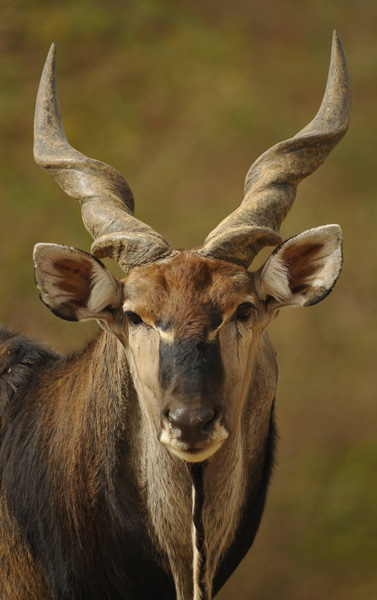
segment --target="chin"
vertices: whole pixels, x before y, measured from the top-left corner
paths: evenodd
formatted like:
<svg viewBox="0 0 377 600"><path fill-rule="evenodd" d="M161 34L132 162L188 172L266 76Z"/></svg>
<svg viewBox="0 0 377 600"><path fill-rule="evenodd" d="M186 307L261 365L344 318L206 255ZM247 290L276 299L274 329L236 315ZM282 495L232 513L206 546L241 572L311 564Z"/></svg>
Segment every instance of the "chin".
<svg viewBox="0 0 377 600"><path fill-rule="evenodd" d="M221 440L205 448L195 449L187 449L181 448L171 444L167 444L166 446L170 453L175 456L187 462L193 463L197 463L205 461L216 453L222 445L224 440Z"/></svg>

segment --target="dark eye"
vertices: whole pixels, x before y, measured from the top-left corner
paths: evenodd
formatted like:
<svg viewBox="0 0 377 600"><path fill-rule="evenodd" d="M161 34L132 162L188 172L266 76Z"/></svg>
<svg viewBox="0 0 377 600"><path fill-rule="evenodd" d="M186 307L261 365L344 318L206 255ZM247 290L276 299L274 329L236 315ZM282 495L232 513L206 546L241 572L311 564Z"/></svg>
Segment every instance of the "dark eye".
<svg viewBox="0 0 377 600"><path fill-rule="evenodd" d="M138 314L131 311L127 311L125 314L126 316L133 325L137 325L143 323L143 321L141 317Z"/></svg>
<svg viewBox="0 0 377 600"><path fill-rule="evenodd" d="M252 307L253 308L255 308L253 304L249 302L247 302L239 305L236 312L236 318L239 320L243 321L248 319L250 315Z"/></svg>

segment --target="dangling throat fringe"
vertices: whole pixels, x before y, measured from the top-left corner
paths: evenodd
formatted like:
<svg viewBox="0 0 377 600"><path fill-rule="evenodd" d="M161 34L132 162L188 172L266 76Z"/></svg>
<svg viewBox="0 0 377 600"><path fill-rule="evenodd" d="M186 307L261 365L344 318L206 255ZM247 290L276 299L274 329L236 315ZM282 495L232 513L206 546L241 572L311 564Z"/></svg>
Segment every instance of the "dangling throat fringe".
<svg viewBox="0 0 377 600"><path fill-rule="evenodd" d="M194 588L193 600L211 600L212 596L208 585L207 566L207 551L203 519L203 505L204 501L203 482L203 466L200 464L192 464L190 467L190 473L192 481L192 534L193 556L193 590Z"/></svg>

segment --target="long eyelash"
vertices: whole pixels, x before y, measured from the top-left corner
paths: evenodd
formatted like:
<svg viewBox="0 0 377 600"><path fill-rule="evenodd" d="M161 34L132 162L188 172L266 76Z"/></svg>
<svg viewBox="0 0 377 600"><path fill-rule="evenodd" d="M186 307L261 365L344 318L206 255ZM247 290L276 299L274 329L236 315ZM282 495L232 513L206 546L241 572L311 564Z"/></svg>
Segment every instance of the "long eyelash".
<svg viewBox="0 0 377 600"><path fill-rule="evenodd" d="M136 313L132 311L125 311L124 316L128 318L128 319L132 324L137 325L143 323L143 321L141 317Z"/></svg>

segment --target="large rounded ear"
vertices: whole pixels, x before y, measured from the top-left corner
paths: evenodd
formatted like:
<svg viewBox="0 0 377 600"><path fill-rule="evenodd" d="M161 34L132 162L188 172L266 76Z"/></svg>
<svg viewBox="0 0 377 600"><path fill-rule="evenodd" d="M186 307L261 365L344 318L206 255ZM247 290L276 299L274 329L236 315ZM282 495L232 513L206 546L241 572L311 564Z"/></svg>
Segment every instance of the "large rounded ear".
<svg viewBox="0 0 377 600"><path fill-rule="evenodd" d="M115 311L121 308L122 302L122 287L120 282L114 278L100 261L88 253L69 247L53 244L37 244L34 249L35 278L42 302L56 315L66 320L74 321L92 319L107 321L112 319Z"/></svg>
<svg viewBox="0 0 377 600"><path fill-rule="evenodd" d="M341 230L338 225L328 225L306 231L288 240L279 246L272 254L261 269L256 274L256 288L258 296L262 301L268 302L272 309L277 309L287 306L310 306L319 302L329 294L334 286L340 273L342 264L342 241Z"/></svg>

